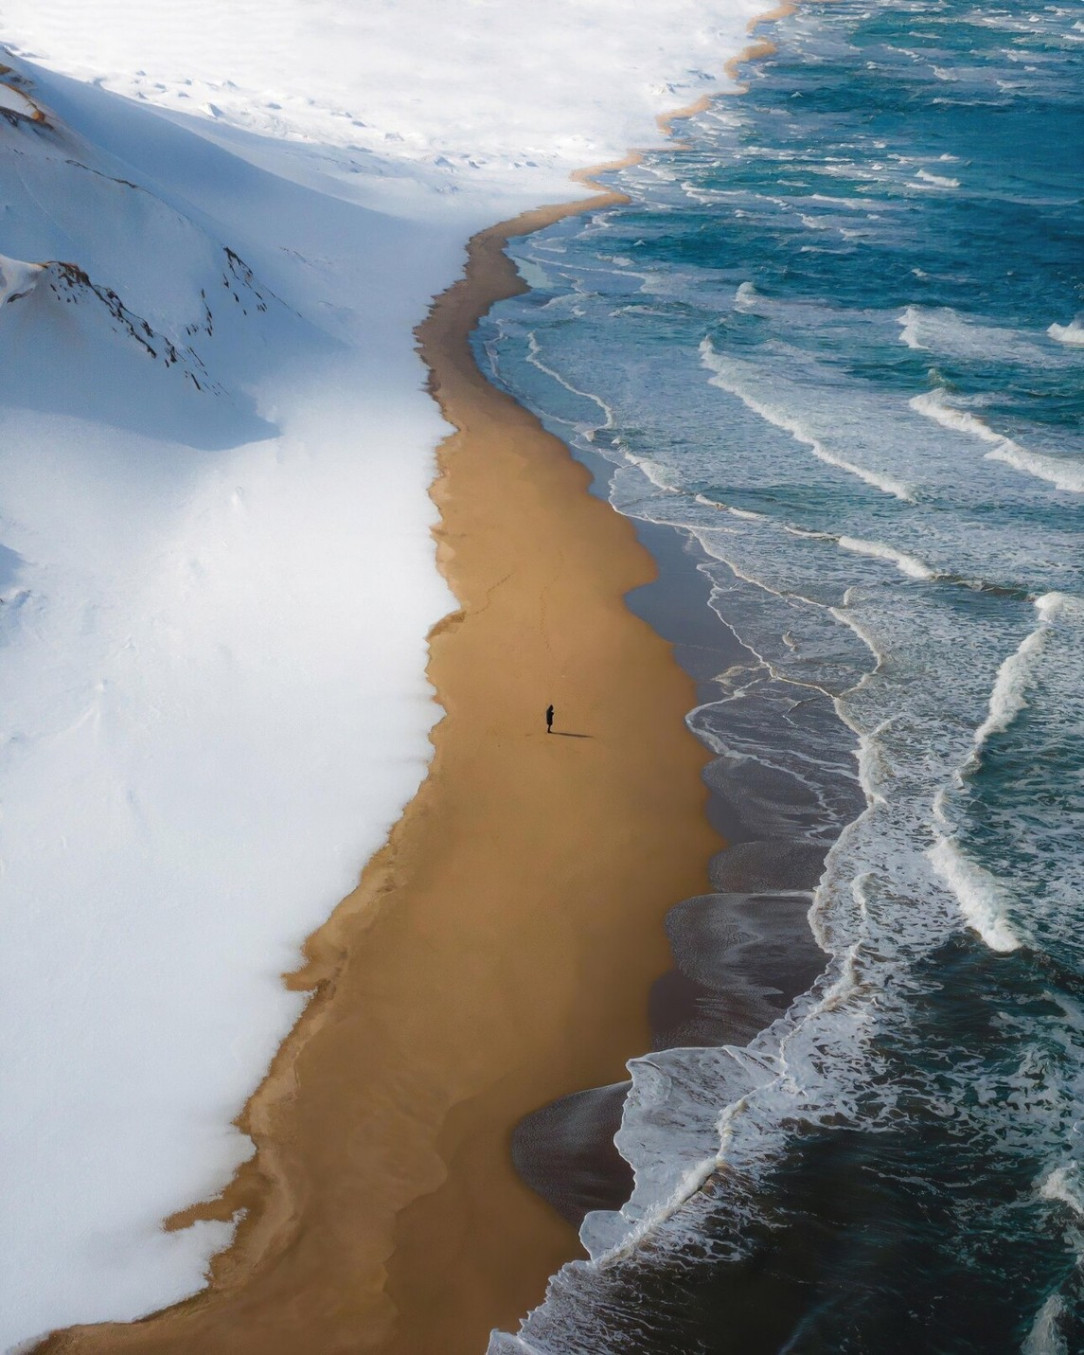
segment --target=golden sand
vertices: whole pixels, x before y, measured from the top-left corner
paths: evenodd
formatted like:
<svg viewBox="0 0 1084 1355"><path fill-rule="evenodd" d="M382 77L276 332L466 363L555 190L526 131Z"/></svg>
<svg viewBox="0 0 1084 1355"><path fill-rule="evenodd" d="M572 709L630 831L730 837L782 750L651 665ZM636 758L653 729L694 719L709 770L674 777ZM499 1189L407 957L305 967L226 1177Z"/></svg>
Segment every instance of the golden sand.
<svg viewBox="0 0 1084 1355"><path fill-rule="evenodd" d="M704 820L703 749L682 723L695 692L663 641L624 606L623 595L655 574L628 521L588 492L589 475L535 418L484 380L470 353L467 335L494 302L525 289L503 251L508 238L622 198L604 193L494 227L471 241L466 276L437 300L418 334L434 394L456 432L439 448L437 559L461 606L432 632L429 675L447 715L434 730L430 774L353 892L306 945L306 965L286 983L314 995L238 1122L258 1150L220 1199L177 1215L169 1227L245 1211L232 1247L214 1260L208 1289L141 1322L72 1328L47 1339L38 1352L110 1355L133 1351L191 1355L479 1355L492 1326L510 1328L543 1297L547 1276L580 1251L576 1233L515 1177L509 1158L510 1130L522 1115L566 1093L623 1079L625 1061L649 1048L645 1003L650 983L669 966L661 919L673 902L705 889L707 860L721 845ZM542 713L556 705L555 734L547 735Z"/></svg>
<svg viewBox="0 0 1084 1355"><path fill-rule="evenodd" d="M249 1209L232 1248L215 1262L209 1290L144 1322L75 1329L49 1340L46 1351L317 1355L371 1349L415 1355L477 1355L493 1325L513 1325L543 1296L547 1275L579 1251L575 1233L517 1179L509 1163L508 1134L520 1116L567 1092L624 1078L624 1062L647 1049L646 998L651 981L669 966L661 919L674 901L704 889L706 861L719 845L703 817L705 751L682 723L695 692L662 640L624 607L623 594L654 575L630 523L588 492L589 474L527 412L484 380L470 353L467 334L493 301L523 288L502 250L508 235L526 233L583 204L521 217L472 241L467 276L439 299L419 333L437 399L457 432L440 448L438 558L461 606L432 633L429 676L448 715L436 728L430 774L357 888L308 944L309 965L290 984L316 993L241 1120L259 1152L221 1201L173 1222ZM555 734L547 736L543 713L551 700L557 708Z"/></svg>

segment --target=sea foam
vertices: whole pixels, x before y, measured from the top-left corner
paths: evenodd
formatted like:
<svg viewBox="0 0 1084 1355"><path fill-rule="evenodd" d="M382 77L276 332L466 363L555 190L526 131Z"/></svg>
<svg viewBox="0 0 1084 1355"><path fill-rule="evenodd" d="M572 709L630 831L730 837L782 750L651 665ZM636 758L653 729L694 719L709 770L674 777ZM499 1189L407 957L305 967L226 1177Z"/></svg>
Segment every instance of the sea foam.
<svg viewBox="0 0 1084 1355"><path fill-rule="evenodd" d="M891 563L908 577L918 580L928 580L935 577L935 571L928 565L910 553L904 552L884 543L867 541L842 535L838 540L839 547L844 550L869 557L883 559Z"/></svg>
<svg viewBox="0 0 1084 1355"><path fill-rule="evenodd" d="M925 184L940 188L955 189L960 187L960 180L951 177L936 175L924 169L919 169L916 177Z"/></svg>
<svg viewBox="0 0 1084 1355"><path fill-rule="evenodd" d="M1053 1294L1043 1303L1021 1348L1021 1355L1071 1355L1068 1344L1061 1330L1061 1325L1066 1315L1067 1307L1065 1300L1060 1294Z"/></svg>
<svg viewBox="0 0 1084 1355"><path fill-rule="evenodd" d="M1008 914L1011 896L1006 888L988 872L967 856L953 839L943 837L926 852L936 872L950 888L958 901L960 912L991 950L1006 954L1019 948L1022 942L1009 921Z"/></svg>
<svg viewBox="0 0 1084 1355"><path fill-rule="evenodd" d="M1027 474L1046 481L1066 492L1084 493L1084 465L1079 464L1026 449L1007 436L1000 434L978 416L951 403L946 390L941 387L914 397L908 402L916 412L950 430L971 436L992 446L985 454L985 459L1003 462Z"/></svg>
<svg viewBox="0 0 1084 1355"><path fill-rule="evenodd" d="M1027 706L1026 690L1035 665L1039 661L1049 632L1057 617L1073 605L1073 600L1052 592L1037 599L1035 605L1039 615L1039 625L1023 640L1015 653L1006 658L1000 666L994 688L990 696L988 716L975 732L974 739L976 750L980 750L992 735L1004 732Z"/></svg>
<svg viewBox="0 0 1084 1355"><path fill-rule="evenodd" d="M1084 346L1084 325L1078 320L1074 320L1065 326L1054 322L1048 327L1047 332L1050 336L1059 342L1071 346Z"/></svg>
<svg viewBox="0 0 1084 1355"><path fill-rule="evenodd" d="M962 314L954 308L910 304L896 317L900 328L900 341L912 349L984 364L995 358L1009 364L1025 364L1033 366L1049 366L1052 360L1050 348L1031 333L989 323Z"/></svg>
<svg viewBox="0 0 1084 1355"><path fill-rule="evenodd" d="M905 501L915 501L915 487L883 472L859 465L833 451L798 419L758 398L740 378L740 368L716 352L709 339L704 339L700 346L701 362L714 373L709 382L737 397L751 410L776 427L788 433L797 441L809 447L814 456L821 461L856 477L881 492Z"/></svg>
<svg viewBox="0 0 1084 1355"><path fill-rule="evenodd" d="M871 1350L921 1341L935 1327L947 1344L1018 1345L1035 1324L1027 1355L1060 1355L1061 1305L1047 1297L1070 1273L1075 1219L996 1189L1006 1177L1029 1181L1063 1161L1079 1098L1081 1043L1058 1007L1059 974L1079 969L1078 639L1079 543L1074 508L1038 477L1005 473L1006 444L980 400L941 393L943 408L909 407L900 387L920 365L895 343L960 360L944 366L1016 411L1017 453L1049 452L1058 477L1072 472L1054 438L1070 387L1076 356L1026 319L1028 298L1064 276L1067 256L1039 251L1011 313L995 302L981 318L969 307L998 291L1003 259L976 249L965 222L979 209L934 182L914 193L915 171L957 175L937 162L943 127L924 145L922 121L901 112L891 141L855 117L835 63L855 25L854 73L884 61L882 16L828 15L789 31L797 49L822 22L830 35L824 66L783 59L752 90L740 139L694 124L689 179L715 187L738 165L744 216L669 188L610 221L611 248L672 270L664 294L680 302L660 326L608 327L615 363L579 347L587 370L605 370L617 428L720 506L735 500L760 516L717 528L680 500L645 495L666 519L693 532L711 557L712 604L751 656L717 677L718 697L689 721L726 763L711 779L742 813L764 812L740 793L742 769L800 757L812 783L822 751L801 721L824 701L851 729L865 807L837 839L812 917L838 981L819 1003L802 1001L777 1048L782 1075L751 1090L720 1117L720 1173L680 1204L708 1160L680 1131L711 1108L710 1063L682 1091L688 1117L673 1135L691 1175L665 1174L645 1151L645 1176L672 1183L627 1259L567 1274L528 1333L545 1352L710 1346L742 1303L746 1277L727 1266L764 1224L769 1257L792 1241L804 1200L813 1199L814 1238L823 1237L825 1182L868 1170L878 1187L866 1219L879 1237L884 1208L921 1210L902 1265L871 1272L867 1250L843 1263L790 1329L790 1343L833 1350L850 1339ZM796 257L793 247L811 177L837 173L863 194L885 184L869 234L894 264L881 275L861 250ZM969 190L1020 205L1021 181L1007 180L964 110L956 143ZM929 504L867 493L851 476L826 474L809 453L814 448L916 485ZM933 36L955 35L960 13L932 3L900 19L927 59ZM700 362L734 400L696 390L684 356L709 333ZM827 165L823 111L839 98L840 135ZM580 295L592 287L596 242L588 229L579 238L584 263ZM670 247L699 236L726 234L727 254ZM903 64L904 111L929 66ZM1049 174L1067 213L1077 210L1078 185ZM1004 253L1028 259L1028 240L1007 234ZM950 94L966 101L974 89L967 71ZM1059 310L1044 298L1032 309L1048 318ZM908 1172L899 1177L899 1143L907 1146ZM752 1209L735 1203L751 1181ZM649 1103L626 1114L629 1132ZM917 151L905 163L887 144ZM786 181L798 153L802 179Z"/></svg>

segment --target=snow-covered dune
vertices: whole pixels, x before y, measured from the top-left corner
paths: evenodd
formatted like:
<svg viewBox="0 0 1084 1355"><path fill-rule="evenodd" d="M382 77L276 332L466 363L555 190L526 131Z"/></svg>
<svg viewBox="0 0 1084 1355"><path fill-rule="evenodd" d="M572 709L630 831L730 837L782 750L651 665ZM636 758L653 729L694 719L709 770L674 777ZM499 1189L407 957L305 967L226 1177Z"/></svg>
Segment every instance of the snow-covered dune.
<svg viewBox="0 0 1084 1355"><path fill-rule="evenodd" d="M0 835L4 899L0 920L0 1175L0 1350L67 1323L137 1316L199 1288L209 1255L230 1237L224 1224L163 1233L162 1218L220 1188L251 1147L231 1124L301 1007L279 978L297 963L300 944L347 891L424 774L435 707L424 678L426 631L452 604L433 562L427 490L442 424L426 394L411 332L432 296L455 277L469 232L529 204L569 196L566 171L653 138L652 116L713 87L756 5L749 0L647 0L633 32L611 0L559 0L540 25L527 3L235 3L108 0L96 7L7 0L0 15L0 37L52 68L0 55Z"/></svg>

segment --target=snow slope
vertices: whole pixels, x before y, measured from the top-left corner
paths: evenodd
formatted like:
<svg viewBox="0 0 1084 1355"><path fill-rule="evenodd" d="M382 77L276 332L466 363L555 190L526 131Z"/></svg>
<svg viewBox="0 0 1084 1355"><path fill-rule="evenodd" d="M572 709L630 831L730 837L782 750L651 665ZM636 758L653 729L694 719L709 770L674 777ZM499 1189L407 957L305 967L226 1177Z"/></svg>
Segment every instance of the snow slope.
<svg viewBox="0 0 1084 1355"><path fill-rule="evenodd" d="M558 0L539 29L522 0L442 6L431 0L349 6L327 0L187 6L108 0L95 7L4 0L0 39L36 52L55 73L0 55L0 313L0 833L5 903L0 919L0 1175L0 1350L69 1323L138 1316L199 1288L209 1255L230 1237L222 1224L165 1234L161 1218L221 1188L251 1145L230 1125L301 1006L280 984L304 939L347 891L424 774L435 707L424 679L425 632L452 602L434 567L427 488L441 429L410 334L432 295L454 279L470 231L539 200L567 198L566 170L653 139L652 115L710 88L742 41L749 0L647 0L632 33L610 0Z"/></svg>
<svg viewBox="0 0 1084 1355"><path fill-rule="evenodd" d="M424 296L456 270L455 237L316 197L230 157L195 136L100 91L36 81L50 124L0 121L5 301L0 311L0 721L4 910L0 930L0 1005L4 1063L0 1347L77 1319L133 1315L198 1288L208 1254L228 1236L220 1226L163 1234L160 1218L222 1185L249 1146L230 1124L300 1007L278 978L297 963L298 945L344 894L414 788L429 751L425 733L435 714L423 677L426 629L450 604L432 567L426 487L440 422L424 398L408 330ZM180 165L191 178L247 200L247 231L219 228L170 181ZM392 249L412 271L410 289L390 298L380 274ZM248 254L272 254L287 300L249 269ZM386 325L369 333L371 295L387 303ZM144 165L120 159L109 147L124 140L143 152ZM92 109L96 142L73 130Z"/></svg>
<svg viewBox="0 0 1084 1355"><path fill-rule="evenodd" d="M719 87L723 63L743 46L747 21L768 7L762 0L642 0L633 13L619 0L550 0L543 8L523 0L364 0L230 0L190 0L181 7L159 0L111 0L89 7L72 0L5 0L0 10L0 40L55 68L169 109L195 113L272 138L301 140L355 155L357 165L389 154L398 165L443 162L445 169L536 197L555 188L564 196L568 170L623 155L630 146L656 140L652 119Z"/></svg>

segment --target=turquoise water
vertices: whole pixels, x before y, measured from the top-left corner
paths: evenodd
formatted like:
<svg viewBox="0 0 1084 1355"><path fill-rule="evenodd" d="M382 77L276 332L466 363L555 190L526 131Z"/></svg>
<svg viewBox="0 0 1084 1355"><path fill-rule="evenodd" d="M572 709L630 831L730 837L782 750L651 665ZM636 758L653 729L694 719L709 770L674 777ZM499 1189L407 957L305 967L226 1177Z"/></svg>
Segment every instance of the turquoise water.
<svg viewBox="0 0 1084 1355"><path fill-rule="evenodd" d="M684 141L615 176L631 203L515 242L513 251L533 290L496 308L479 335L492 374L583 454L609 463L609 497L624 514L680 529L744 658L716 676L689 720L717 757L707 777L733 803L739 842L832 844L809 917L829 960L824 975L745 1050L671 1050L639 1066L619 1143L638 1171L637 1193L623 1215L589 1215L584 1233L595 1259L565 1269L510 1351L1071 1352L1084 1350L1084 1143L1084 537L1084 11L1078 6L836 2L805 7L777 26L778 54L747 70L748 93L722 100L687 125Z"/></svg>

